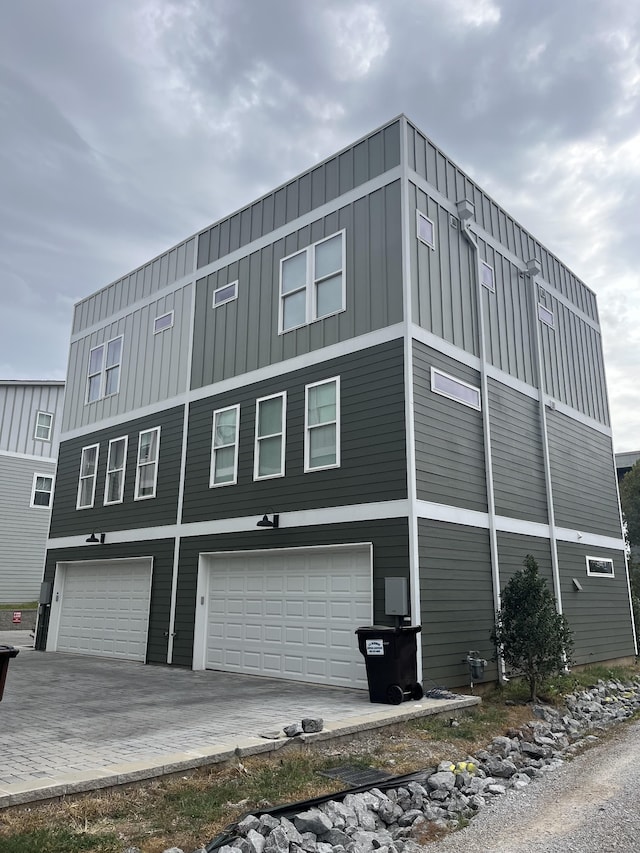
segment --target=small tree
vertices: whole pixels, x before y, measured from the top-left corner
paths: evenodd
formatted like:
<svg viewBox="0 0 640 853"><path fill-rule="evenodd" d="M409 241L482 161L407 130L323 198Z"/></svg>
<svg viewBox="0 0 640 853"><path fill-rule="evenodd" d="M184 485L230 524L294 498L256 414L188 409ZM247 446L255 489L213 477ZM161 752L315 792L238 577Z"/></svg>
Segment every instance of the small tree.
<svg viewBox="0 0 640 853"><path fill-rule="evenodd" d="M502 593L502 608L497 612L495 626L490 637L507 665L525 678L529 685L531 701L536 701L538 691L545 677L561 671L570 661L570 655L573 645L571 630L565 617L557 613L554 598L544 578L539 575L537 562L531 554L524 561L524 569L516 573L507 584Z"/></svg>

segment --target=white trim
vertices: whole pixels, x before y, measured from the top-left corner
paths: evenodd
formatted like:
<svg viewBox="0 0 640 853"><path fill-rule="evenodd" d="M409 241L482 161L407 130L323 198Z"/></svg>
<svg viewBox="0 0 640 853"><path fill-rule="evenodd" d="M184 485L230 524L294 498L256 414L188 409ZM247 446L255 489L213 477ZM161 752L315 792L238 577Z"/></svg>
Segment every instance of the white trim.
<svg viewBox="0 0 640 853"><path fill-rule="evenodd" d="M33 454L29 454L5 450L0 450L0 457L6 457L19 459L39 462L41 465L52 464L55 469L56 461L56 456L45 456Z"/></svg>
<svg viewBox="0 0 640 853"><path fill-rule="evenodd" d="M212 428L211 447L209 488L216 488L233 485L237 483L239 448L240 403L214 410L212 416ZM216 416L232 410L235 411L235 431L233 443L217 448L215 444ZM215 483L215 454L217 450L229 448L232 445L234 449L234 462L233 479Z"/></svg>
<svg viewBox="0 0 640 853"><path fill-rule="evenodd" d="M128 435L124 435L110 440L108 446L107 462L105 476L104 501L105 506L115 505L123 502L125 485L127 461L128 443ZM122 470L122 476L120 493L120 497L116 500L108 501L109 475L114 473L119 470ZM124 457L122 469L114 468L110 469L109 464L111 456L111 451L112 445L120 441L124 441Z"/></svg>
<svg viewBox="0 0 640 853"><path fill-rule="evenodd" d="M431 390L432 392L447 398L478 411L482 410L481 401L481 392L479 388L468 383L441 370L431 366ZM455 385L459 385L473 391L477 394L477 405L461 397L437 387L436 377L447 379Z"/></svg>
<svg viewBox="0 0 640 853"><path fill-rule="evenodd" d="M287 392L284 391L256 399L255 421L254 444L254 464L253 477L254 481L271 479L285 476L286 454L286 426ZM261 403L278 398L281 400L281 430L277 433L259 436L258 432L259 428L259 409ZM259 475L260 442L267 438L275 438L280 436L280 464L278 473L265 475Z"/></svg>
<svg viewBox="0 0 640 853"><path fill-rule="evenodd" d="M434 251L436 247L435 224L427 215L416 209L416 234L418 241L426 245ZM432 240L430 241L423 237L420 230L420 226L421 220L429 223L431 228Z"/></svg>
<svg viewBox="0 0 640 853"><path fill-rule="evenodd" d="M83 447L81 450L81 454L77 493L76 510L88 509L94 506L98 466L99 462L99 454L100 442ZM82 471L85 452L92 449L96 450L94 471L92 475L83 476ZM90 478L92 476L93 482L91 499L90 503L84 505L80 505L80 501L82 481Z"/></svg>
<svg viewBox="0 0 640 853"><path fill-rule="evenodd" d="M174 309L164 314L157 316L154 321L153 335L159 334L173 327L174 323ZM158 327L159 322L166 319L164 318L170 318L170 323L159 328Z"/></svg>
<svg viewBox="0 0 640 853"><path fill-rule="evenodd" d="M586 565L586 572L588 576L613 578L615 577L614 570L614 562L612 558L586 555L585 557ZM591 561L603 563L607 563L611 565L611 572L604 572L592 571L590 567Z"/></svg>
<svg viewBox="0 0 640 853"><path fill-rule="evenodd" d="M232 301L237 300L238 296L238 280L235 280L217 288L213 291L212 300L212 308L215 309ZM230 289L233 288L231 295L219 301L216 301L216 294Z"/></svg>
<svg viewBox="0 0 640 853"><path fill-rule="evenodd" d="M50 510L52 504L55 476L52 474L38 472L34 472L33 476L30 503L30 508L45 509ZM42 489L36 490L40 493L49 494L49 502L45 505L35 503L36 485L38 477L45 479L50 480L51 486L49 493Z"/></svg>
<svg viewBox="0 0 640 853"><path fill-rule="evenodd" d="M304 439L304 472L308 473L341 467L341 443L340 439L341 427L341 414L340 399L341 393L340 376L335 376L330 378L306 385L305 390ZM310 431L319 427L328 426L335 423L335 452L336 462L328 465L310 467ZM335 419L318 424L310 425L308 421L309 405L309 391L314 388L335 383L335 394L336 398L335 405Z"/></svg>
<svg viewBox="0 0 640 853"><path fill-rule="evenodd" d="M134 501L151 499L156 497L160 450L161 426L148 429L141 430L138 435L138 442L136 468L136 475L134 493ZM142 436L150 433L156 433L156 450L155 459L141 463L140 460L140 453ZM152 493L147 495L140 495L139 493L141 468L150 466L154 465L154 476Z"/></svg>
<svg viewBox="0 0 640 853"><path fill-rule="evenodd" d="M48 412L44 410L38 410L36 414L34 433L33 439L36 441L40 441L51 442L51 438L53 430L54 417L54 413ZM40 425L39 422L40 415L44 415L51 419L47 428L48 432L46 438L37 435L38 429Z"/></svg>

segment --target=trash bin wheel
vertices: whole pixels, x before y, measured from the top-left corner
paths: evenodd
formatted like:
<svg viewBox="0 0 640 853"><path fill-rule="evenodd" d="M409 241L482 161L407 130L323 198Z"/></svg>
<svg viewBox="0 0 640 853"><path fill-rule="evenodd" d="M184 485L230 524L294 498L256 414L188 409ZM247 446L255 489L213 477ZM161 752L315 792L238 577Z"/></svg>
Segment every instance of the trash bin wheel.
<svg viewBox="0 0 640 853"><path fill-rule="evenodd" d="M386 693L387 699L389 704L396 705L401 704L404 698L404 693L401 687L397 684L393 684L388 687Z"/></svg>
<svg viewBox="0 0 640 853"><path fill-rule="evenodd" d="M422 699L424 696L424 691L422 686L420 683L416 683L411 690L411 698L416 701Z"/></svg>

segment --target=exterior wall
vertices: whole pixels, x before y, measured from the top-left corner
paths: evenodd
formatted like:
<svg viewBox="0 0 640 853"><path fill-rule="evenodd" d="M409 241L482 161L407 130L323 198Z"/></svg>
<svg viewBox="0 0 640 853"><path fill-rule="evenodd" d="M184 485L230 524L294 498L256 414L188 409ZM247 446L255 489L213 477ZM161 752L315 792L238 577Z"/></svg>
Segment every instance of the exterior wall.
<svg viewBox="0 0 640 853"><path fill-rule="evenodd" d="M402 340L398 340L253 385L246 386L192 403L190 411L183 517L184 522L258 514L268 511L283 512L380 500L395 500L407 497ZM340 375L341 403L341 463L339 467L304 473L304 423L305 385ZM253 481L256 398L287 391L285 477ZM237 484L209 488L213 410L241 404ZM379 404L382 396L386 402L383 409Z"/></svg>
<svg viewBox="0 0 640 853"><path fill-rule="evenodd" d="M498 547L500 558L500 587L501 593L513 575L524 568L523 564L526 557L530 554L534 557L538 565L540 576L544 578L552 594L554 590L553 583L550 544L548 539L504 532L498 532Z"/></svg>
<svg viewBox="0 0 640 853"><path fill-rule="evenodd" d="M0 379L0 452L31 455L55 460L60 435L62 410L65 387L63 382L5 382ZM52 431L50 441L35 439L36 417L39 411L53 414Z"/></svg>

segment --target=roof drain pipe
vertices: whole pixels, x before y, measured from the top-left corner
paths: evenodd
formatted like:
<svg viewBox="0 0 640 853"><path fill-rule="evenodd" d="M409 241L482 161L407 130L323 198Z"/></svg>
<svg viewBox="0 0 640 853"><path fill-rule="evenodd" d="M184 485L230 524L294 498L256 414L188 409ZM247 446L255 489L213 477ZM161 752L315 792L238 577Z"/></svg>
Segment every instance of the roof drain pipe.
<svg viewBox="0 0 640 853"><path fill-rule="evenodd" d="M483 293L481 282L479 250L475 236L470 229L471 221L475 213L475 207L467 198L457 202L457 213L461 223L461 230L471 249L473 257L473 267L476 286L477 316L478 323L483 431L485 462L485 472L489 529L494 618L496 612L501 608L500 581L497 534L495 519L495 504L492 461L490 412L488 390ZM498 677L501 685L509 681L506 675L504 658L498 649L497 652Z"/></svg>

